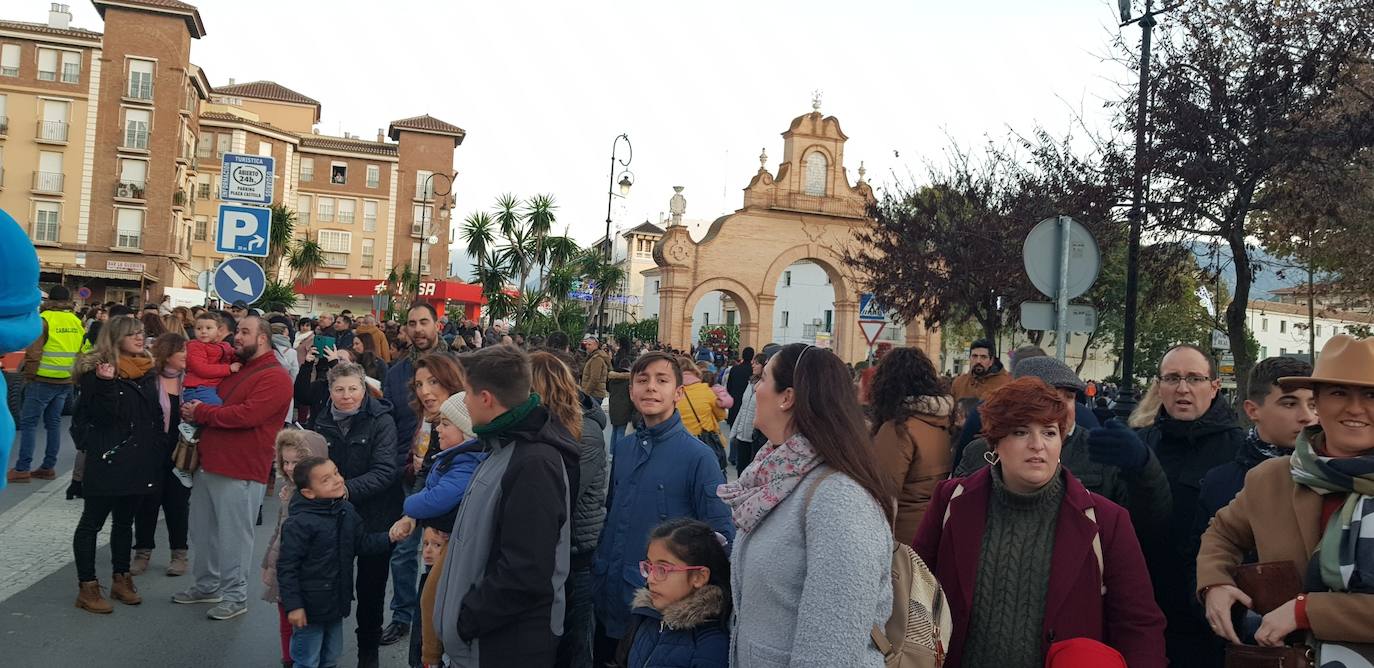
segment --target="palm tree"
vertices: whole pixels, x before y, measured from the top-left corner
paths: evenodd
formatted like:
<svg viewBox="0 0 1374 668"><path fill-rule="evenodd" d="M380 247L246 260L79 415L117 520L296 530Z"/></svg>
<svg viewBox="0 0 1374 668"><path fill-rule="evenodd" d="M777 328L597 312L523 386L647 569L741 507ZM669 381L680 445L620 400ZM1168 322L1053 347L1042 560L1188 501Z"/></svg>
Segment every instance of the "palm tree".
<svg viewBox="0 0 1374 668"><path fill-rule="evenodd" d="M262 265L269 275L274 278L278 275L282 259L289 255L293 241L294 229L297 219L297 215L295 211L281 204L271 206L269 239L267 256L262 260Z"/></svg>
<svg viewBox="0 0 1374 668"><path fill-rule="evenodd" d="M286 250L286 257L287 265L294 274L294 281L307 285L312 282L318 269L324 264L325 257L322 248L317 241L309 239L303 239L293 242Z"/></svg>
<svg viewBox="0 0 1374 668"><path fill-rule="evenodd" d="M595 284L594 299L592 313L597 313L601 312L612 290L616 290L627 277L627 272L623 263L607 259L603 251L597 248L589 248L582 253L577 263L581 274L587 280Z"/></svg>
<svg viewBox="0 0 1374 668"><path fill-rule="evenodd" d="M556 221L555 211L557 207L554 198L551 194L539 194L527 199L523 213L527 231L532 238L534 261L541 266L540 279L541 286L549 263L548 258L547 239Z"/></svg>

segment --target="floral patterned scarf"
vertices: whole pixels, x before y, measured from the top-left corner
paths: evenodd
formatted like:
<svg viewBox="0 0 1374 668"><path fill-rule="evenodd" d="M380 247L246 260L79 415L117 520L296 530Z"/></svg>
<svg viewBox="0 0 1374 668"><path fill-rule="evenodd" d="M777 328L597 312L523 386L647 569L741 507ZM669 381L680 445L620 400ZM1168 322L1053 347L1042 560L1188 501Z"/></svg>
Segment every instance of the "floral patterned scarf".
<svg viewBox="0 0 1374 668"><path fill-rule="evenodd" d="M737 530L748 533L755 529L772 509L779 505L821 461L810 443L799 433L780 444L767 443L736 481L718 486L717 495L730 507Z"/></svg>

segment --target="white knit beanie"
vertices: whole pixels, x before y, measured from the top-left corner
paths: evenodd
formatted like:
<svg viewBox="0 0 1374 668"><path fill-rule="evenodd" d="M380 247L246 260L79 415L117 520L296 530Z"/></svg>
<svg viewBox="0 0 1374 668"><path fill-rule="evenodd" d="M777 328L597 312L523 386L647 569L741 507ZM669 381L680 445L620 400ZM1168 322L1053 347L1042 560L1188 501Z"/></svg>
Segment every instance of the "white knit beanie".
<svg viewBox="0 0 1374 668"><path fill-rule="evenodd" d="M440 409L441 416L447 419L453 424L459 428L465 437L470 437L474 435L473 425L466 406L464 402L465 392L460 392L453 395L443 403Z"/></svg>

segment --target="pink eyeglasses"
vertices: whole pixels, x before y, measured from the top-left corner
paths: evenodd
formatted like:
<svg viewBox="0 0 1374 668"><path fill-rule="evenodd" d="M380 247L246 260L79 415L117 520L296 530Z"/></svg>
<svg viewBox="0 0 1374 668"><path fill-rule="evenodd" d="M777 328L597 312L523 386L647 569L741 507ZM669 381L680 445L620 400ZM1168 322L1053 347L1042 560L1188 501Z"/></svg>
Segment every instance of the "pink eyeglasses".
<svg viewBox="0 0 1374 668"><path fill-rule="evenodd" d="M687 572L701 570L706 570L706 567L700 566L681 566L669 564L658 564L646 560L639 562L639 572L646 580L651 579L658 581L665 579L669 574L679 572Z"/></svg>

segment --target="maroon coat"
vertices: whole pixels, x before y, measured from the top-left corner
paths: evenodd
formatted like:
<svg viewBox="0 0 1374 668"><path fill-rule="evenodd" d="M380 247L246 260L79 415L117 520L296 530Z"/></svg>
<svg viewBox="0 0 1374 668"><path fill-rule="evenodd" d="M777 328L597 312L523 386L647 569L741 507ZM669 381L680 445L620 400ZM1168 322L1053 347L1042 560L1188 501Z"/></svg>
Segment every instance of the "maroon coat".
<svg viewBox="0 0 1374 668"><path fill-rule="evenodd" d="M1043 653L1055 641L1081 637L1099 640L1122 653L1131 668L1166 667L1164 639L1165 618L1151 596L1152 588L1145 562L1127 512L1107 499L1087 491L1075 477L1064 471L1065 490L1057 524L1042 633ZM970 621L975 581L992 487L990 466L966 478L943 481L937 488L912 546L933 572L945 591L954 624L947 665L959 667ZM1094 534L1100 534L1105 574L1100 571L1093 545ZM1094 509L1096 523L1085 515L1088 508ZM960 495L951 499L957 485L964 485Z"/></svg>

